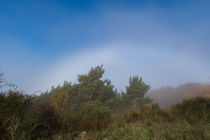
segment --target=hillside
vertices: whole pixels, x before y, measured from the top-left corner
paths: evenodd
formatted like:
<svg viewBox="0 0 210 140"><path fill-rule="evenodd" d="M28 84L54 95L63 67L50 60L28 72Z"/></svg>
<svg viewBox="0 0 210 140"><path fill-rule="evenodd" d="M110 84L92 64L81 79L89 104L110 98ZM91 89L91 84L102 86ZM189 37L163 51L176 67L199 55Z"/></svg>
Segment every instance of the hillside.
<svg viewBox="0 0 210 140"><path fill-rule="evenodd" d="M171 87L163 87L153 90L149 91L146 95L152 98L154 102L155 103L159 104L161 108L167 107L180 102L186 99L197 97L205 97L210 98L210 85L206 84L192 83L186 83L188 84L181 85L175 88Z"/></svg>

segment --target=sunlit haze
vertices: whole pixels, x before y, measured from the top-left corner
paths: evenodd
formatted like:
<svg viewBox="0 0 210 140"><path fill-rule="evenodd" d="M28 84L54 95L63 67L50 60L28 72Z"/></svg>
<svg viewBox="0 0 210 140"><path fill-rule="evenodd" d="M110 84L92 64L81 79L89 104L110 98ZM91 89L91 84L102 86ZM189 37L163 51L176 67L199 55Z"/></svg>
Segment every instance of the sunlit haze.
<svg viewBox="0 0 210 140"><path fill-rule="evenodd" d="M77 82L77 75L87 73L91 67L103 64L105 71L104 78L110 79L112 83L119 91L124 90L131 75L139 75L153 88L158 88L162 86L175 86L189 82L208 83L210 75L210 15L210 0L201 0L197 1L193 0L134 0L130 1L126 0L106 0L102 1L96 0L83 1L47 0L32 0L28 1L24 0L0 0L0 69L4 74L4 78L18 86L22 90L28 93L33 93L39 91L45 91L56 85L61 84L65 81Z"/></svg>

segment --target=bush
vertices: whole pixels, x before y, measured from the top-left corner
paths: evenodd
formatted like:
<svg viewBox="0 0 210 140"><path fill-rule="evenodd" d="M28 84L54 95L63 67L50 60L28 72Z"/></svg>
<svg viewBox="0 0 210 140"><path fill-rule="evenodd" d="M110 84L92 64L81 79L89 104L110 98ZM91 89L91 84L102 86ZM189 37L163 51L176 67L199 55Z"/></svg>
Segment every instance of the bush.
<svg viewBox="0 0 210 140"><path fill-rule="evenodd" d="M110 123L111 119L111 113L109 109L99 102L91 102L87 104L82 112L82 118L83 126L85 130L97 130L95 129L102 130L100 129L104 128Z"/></svg>
<svg viewBox="0 0 210 140"><path fill-rule="evenodd" d="M197 97L197 98L185 100L184 99L183 103L175 105L172 109L172 112L179 117L184 119L191 123L195 123L201 120L204 122L210 122L210 99L208 98Z"/></svg>
<svg viewBox="0 0 210 140"><path fill-rule="evenodd" d="M31 137L31 139L36 139L40 137L50 137L54 134L58 132L58 131L61 127L62 124L60 116L58 114L55 109L53 105L49 104L46 100L46 102L40 102L40 101L38 102L33 104L33 105L30 111L28 112L27 113L27 118L25 121L25 128L29 130L28 133Z"/></svg>
<svg viewBox="0 0 210 140"><path fill-rule="evenodd" d="M151 110L151 109L147 107L143 104L138 108L130 110L132 111L126 112L124 113L124 117L127 123L128 122L132 122L143 121L145 120L152 115Z"/></svg>
<svg viewBox="0 0 210 140"><path fill-rule="evenodd" d="M25 95L17 91L10 91L6 94L0 94L0 139L14 139L15 137L19 137L21 140L20 136L22 136L24 132L23 128L23 124L22 122L25 118L25 114L29 107L31 102L31 97Z"/></svg>

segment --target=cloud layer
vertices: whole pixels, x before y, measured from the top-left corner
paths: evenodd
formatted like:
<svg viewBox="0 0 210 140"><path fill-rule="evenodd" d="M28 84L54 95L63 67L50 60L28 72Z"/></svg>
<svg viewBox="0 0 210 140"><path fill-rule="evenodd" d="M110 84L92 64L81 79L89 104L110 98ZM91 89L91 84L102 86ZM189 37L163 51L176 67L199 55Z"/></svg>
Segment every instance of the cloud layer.
<svg viewBox="0 0 210 140"><path fill-rule="evenodd" d="M208 7L206 3L183 2L182 4L168 5L169 7L160 6L153 3L144 7L122 4L115 7L108 4L104 4L95 5L97 8L88 11L74 10L53 4L46 6L38 4L34 4L31 8L18 5L12 8L11 15L15 14L14 18L0 14L0 28L5 29L0 32L0 67L5 74L5 78L18 85L20 89L30 93L47 90L53 85L62 84L64 80L69 81L76 82L77 75L87 73L91 67L103 64L105 69L105 73L104 77L112 80L117 89L124 90L130 76L135 75L142 76L144 80L154 88L167 85L174 86L188 82L208 82L208 78L210 69L209 61L210 43L209 39L210 35L209 16ZM24 12L28 9L33 16ZM42 12L43 16L39 17Z"/></svg>
<svg viewBox="0 0 210 140"><path fill-rule="evenodd" d="M117 44L108 44L101 47L96 47L96 49L91 49L85 50L74 55L70 53L64 56L58 60L53 64L48 69L41 78L37 85L37 88L42 88L43 91L46 87L55 86L59 84L62 84L64 80L68 81L77 82L77 75L87 73L91 67L103 64L105 69L105 73L104 78L112 79L111 80L118 90L124 90L128 82L129 77L133 75L137 75L142 76L144 80L148 83L154 88L167 85L174 86L185 83L190 82L205 82L209 79L207 76L210 68L200 57L191 55L187 52L183 52L179 54L173 54L170 50L153 48L141 48L131 43L127 43L121 44L115 43Z"/></svg>

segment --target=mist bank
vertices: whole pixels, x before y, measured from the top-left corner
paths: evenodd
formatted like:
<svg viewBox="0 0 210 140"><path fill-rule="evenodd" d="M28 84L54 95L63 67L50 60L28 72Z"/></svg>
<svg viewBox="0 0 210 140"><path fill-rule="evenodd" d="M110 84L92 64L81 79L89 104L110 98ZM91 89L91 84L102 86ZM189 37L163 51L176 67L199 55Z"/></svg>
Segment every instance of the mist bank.
<svg viewBox="0 0 210 140"><path fill-rule="evenodd" d="M198 97L205 97L210 98L210 86L209 84L191 83L188 83L175 87L168 86L155 89L149 91L146 95L153 99L153 103L155 103L159 104L160 107L163 108L169 107L177 103L179 103L186 99Z"/></svg>

